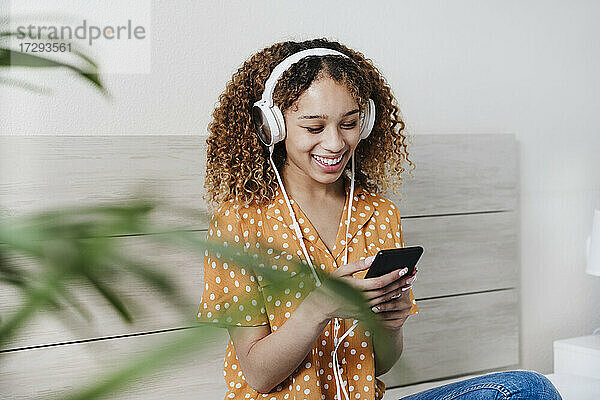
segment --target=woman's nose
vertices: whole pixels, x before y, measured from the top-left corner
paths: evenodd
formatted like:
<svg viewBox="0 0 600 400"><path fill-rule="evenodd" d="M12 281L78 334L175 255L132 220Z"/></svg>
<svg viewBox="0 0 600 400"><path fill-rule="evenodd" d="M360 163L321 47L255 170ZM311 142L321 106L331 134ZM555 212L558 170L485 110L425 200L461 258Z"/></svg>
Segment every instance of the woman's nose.
<svg viewBox="0 0 600 400"><path fill-rule="evenodd" d="M323 141L322 146L333 153L336 153L342 150L345 146L343 134L337 126L326 127L323 137Z"/></svg>

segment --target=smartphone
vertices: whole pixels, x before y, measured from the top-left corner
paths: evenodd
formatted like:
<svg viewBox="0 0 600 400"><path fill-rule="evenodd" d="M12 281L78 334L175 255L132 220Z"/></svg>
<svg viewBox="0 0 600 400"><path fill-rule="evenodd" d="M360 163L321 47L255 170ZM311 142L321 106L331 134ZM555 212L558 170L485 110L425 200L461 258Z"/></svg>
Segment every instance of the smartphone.
<svg viewBox="0 0 600 400"><path fill-rule="evenodd" d="M368 278L378 277L399 269L407 267L409 271L403 276L408 276L412 274L417 263L423 252L423 248L420 246L410 246L412 247L397 248L380 250L377 254L365 276L365 279Z"/></svg>

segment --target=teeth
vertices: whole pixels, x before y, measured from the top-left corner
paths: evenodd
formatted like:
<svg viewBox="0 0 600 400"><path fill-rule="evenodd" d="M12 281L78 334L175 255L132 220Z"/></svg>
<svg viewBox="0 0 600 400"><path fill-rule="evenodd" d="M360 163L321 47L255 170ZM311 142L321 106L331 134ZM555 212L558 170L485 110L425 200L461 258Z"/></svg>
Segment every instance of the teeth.
<svg viewBox="0 0 600 400"><path fill-rule="evenodd" d="M324 158L314 155L312 155L316 160L323 164L328 165L334 165L339 163L343 157L343 155L336 159L330 159Z"/></svg>

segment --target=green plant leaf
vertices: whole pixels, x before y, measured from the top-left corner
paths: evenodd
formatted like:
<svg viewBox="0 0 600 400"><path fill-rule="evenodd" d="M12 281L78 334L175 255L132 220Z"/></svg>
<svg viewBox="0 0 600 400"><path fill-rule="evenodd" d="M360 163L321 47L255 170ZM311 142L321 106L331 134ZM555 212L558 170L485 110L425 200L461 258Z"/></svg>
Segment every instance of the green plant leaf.
<svg viewBox="0 0 600 400"><path fill-rule="evenodd" d="M91 83L106 96L109 95L106 89L100 80L97 72L87 72L73 65L26 53L6 48L0 47L0 67L24 67L37 68L64 67L70 69L86 80Z"/></svg>
<svg viewBox="0 0 600 400"><path fill-rule="evenodd" d="M130 323L134 320L124 304L120 299L116 292L111 289L96 277L92 274L88 273L86 276L92 284L114 308L121 316L126 322Z"/></svg>

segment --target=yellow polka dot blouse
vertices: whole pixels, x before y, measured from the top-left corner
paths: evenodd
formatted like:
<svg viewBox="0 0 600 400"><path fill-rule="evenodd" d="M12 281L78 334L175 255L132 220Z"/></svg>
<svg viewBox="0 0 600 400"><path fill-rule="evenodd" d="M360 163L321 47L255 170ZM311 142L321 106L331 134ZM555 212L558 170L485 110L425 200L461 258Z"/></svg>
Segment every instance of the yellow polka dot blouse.
<svg viewBox="0 0 600 400"><path fill-rule="evenodd" d="M273 257L271 268L289 272L292 277L287 288L274 291L266 278L240 266L234 266L217 253L206 251L204 258L204 289L197 316L199 322L215 322L227 325L250 326L268 325L272 332L281 327L308 294L308 279L315 279L304 271L294 271L294 262L302 262L304 257L294 231L290 226L293 222L281 191L277 189L275 197L268 205L261 207L254 205L243 206L230 201L221 206L212 217L208 229L208 239L240 246L245 246L245 250L259 249ZM224 376L227 388L226 399L334 399L336 388L332 362L333 340L333 323L329 322L307 356L295 371L268 394L259 393L249 386L239 365L233 342L230 340L225 351ZM364 190L357 184L354 193L349 234L348 262L353 262L377 253L381 249L404 247L399 210L390 200ZM371 333L359 324L337 350L345 386L351 399L381 399L385 390L384 383L375 377L374 358ZM290 202L303 233L305 244L314 266L330 273L343 262L345 246L345 224L349 199L349 182L346 181L346 202L334 247L329 251L308 219L292 198ZM353 319L342 320L339 336L352 325ZM419 312L411 288L408 293L412 302L411 315ZM237 316L219 320L226 310L235 310ZM362 278L367 271L361 271L354 276Z"/></svg>

